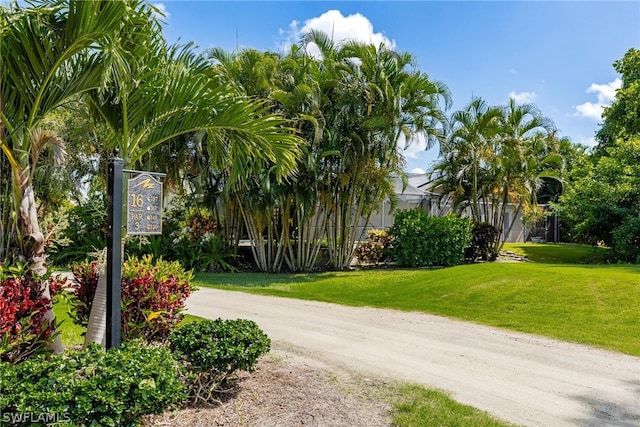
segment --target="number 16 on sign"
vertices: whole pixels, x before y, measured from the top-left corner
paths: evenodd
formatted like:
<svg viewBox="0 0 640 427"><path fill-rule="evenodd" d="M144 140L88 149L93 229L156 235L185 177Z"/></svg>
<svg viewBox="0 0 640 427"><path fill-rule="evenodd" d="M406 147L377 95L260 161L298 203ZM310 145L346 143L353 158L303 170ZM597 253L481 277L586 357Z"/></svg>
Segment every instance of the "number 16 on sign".
<svg viewBox="0 0 640 427"><path fill-rule="evenodd" d="M158 181L152 176L146 173L142 173L128 180L127 205L127 234L162 234L162 183Z"/></svg>

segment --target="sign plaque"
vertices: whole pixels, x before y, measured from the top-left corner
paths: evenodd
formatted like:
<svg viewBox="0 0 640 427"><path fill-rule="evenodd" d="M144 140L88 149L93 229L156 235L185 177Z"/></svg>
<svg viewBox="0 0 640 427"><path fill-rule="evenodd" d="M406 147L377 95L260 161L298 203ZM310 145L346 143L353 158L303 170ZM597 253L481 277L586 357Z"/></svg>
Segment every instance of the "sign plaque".
<svg viewBox="0 0 640 427"><path fill-rule="evenodd" d="M132 235L145 235L162 234L162 183L157 180L151 175L147 173L141 173L136 176L128 180L127 203L127 234Z"/></svg>

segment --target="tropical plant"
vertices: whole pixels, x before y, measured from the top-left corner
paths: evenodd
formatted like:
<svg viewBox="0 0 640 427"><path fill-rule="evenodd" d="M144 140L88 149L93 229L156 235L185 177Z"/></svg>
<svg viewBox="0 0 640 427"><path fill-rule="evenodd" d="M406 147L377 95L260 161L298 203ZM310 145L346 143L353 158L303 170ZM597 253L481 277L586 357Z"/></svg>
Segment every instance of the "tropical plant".
<svg viewBox="0 0 640 427"><path fill-rule="evenodd" d="M106 46L118 40L121 30L127 26L122 24L139 18L148 7L134 2L116 2L102 1L90 2L70 0L36 2L28 7L19 7L16 3L8 7L0 7L0 52L3 59L0 69L0 147L11 167L13 202L17 243L23 256L29 263L33 272L38 275L45 275L45 237L40 229L33 183L41 153L48 145L55 148L58 160L62 159L65 145L58 135L41 127L43 119L57 107L87 91L102 85L106 64L101 52ZM62 351L61 341L56 340L56 352ZM53 311L46 315L53 322ZM43 293L48 297L48 288Z"/></svg>
<svg viewBox="0 0 640 427"><path fill-rule="evenodd" d="M227 320L218 319L214 320L205 320L189 323L175 330L169 337L170 346L175 358L184 365L186 373L185 377L188 388L188 401L195 404L209 404L214 402L216 394L223 392L227 389L232 381L232 377L238 370L253 371L259 358L270 350L271 341L255 322L245 319Z"/></svg>
<svg viewBox="0 0 640 427"><path fill-rule="evenodd" d="M518 105L512 98L504 107L493 107L476 97L467 108L453 114L446 143L442 145L441 159L434 168L436 173L431 189L442 194L441 202L450 202L457 213L467 213L476 224L489 223L499 231L492 251L498 253L507 238L523 208L537 205L537 196L543 177L560 179L566 165L561 149L566 148L567 141L556 138L553 123L542 115L533 104Z"/></svg>
<svg viewBox="0 0 640 427"><path fill-rule="evenodd" d="M439 103L444 100L448 106L450 99L448 90L444 84L430 80L427 75L415 70L411 54L393 51L386 45L376 46L353 41L337 45L327 34L312 30L303 40L304 45L315 44L320 52L318 81L322 90L321 110L326 124L321 142L321 152L328 154L322 159L321 168L327 188L323 203L329 217L327 233L331 261L334 268L347 268L353 258L356 242L362 237L358 231L361 220L366 225L371 215L384 199L394 193L389 179L392 174L403 175L404 159L399 146L402 140L409 144L420 138L424 139L429 147L436 143L442 136L440 123L445 120Z"/></svg>

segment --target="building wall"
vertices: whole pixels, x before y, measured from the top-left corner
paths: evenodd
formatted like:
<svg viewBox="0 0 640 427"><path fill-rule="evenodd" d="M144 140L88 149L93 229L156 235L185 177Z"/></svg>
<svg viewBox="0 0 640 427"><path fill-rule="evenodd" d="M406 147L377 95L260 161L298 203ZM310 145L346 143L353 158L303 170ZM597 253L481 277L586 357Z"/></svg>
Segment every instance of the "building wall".
<svg viewBox="0 0 640 427"><path fill-rule="evenodd" d="M454 211L453 210L450 203L442 203L439 205L436 196L427 196L420 199L416 198L412 198L408 200L399 200L396 206L396 211L401 210L411 209L419 207L426 210L430 215L439 216L443 216ZM359 232L364 232L364 238L366 238L366 231L373 229L380 229L387 230L393 225L394 213L390 212L391 205L386 199L381 206L378 212L373 214L368 225L365 230L363 218L359 226ZM521 214L518 214L511 230L508 234L506 240L508 242L524 242L527 237L527 231L523 223ZM510 222L515 215L515 205L509 205L507 212L507 219L503 233L507 233Z"/></svg>

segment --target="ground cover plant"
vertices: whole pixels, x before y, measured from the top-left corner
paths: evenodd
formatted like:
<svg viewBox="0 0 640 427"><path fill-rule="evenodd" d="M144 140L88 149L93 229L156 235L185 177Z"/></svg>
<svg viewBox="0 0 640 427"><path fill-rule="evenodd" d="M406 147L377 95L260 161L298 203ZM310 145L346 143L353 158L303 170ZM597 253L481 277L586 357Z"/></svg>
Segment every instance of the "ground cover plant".
<svg viewBox="0 0 640 427"><path fill-rule="evenodd" d="M385 270L286 275L242 274L196 275L196 285L262 294L330 302L355 306L366 306L432 313L504 328L602 347L634 355L640 355L640 338L635 325L640 324L640 284L638 280L639 266L627 265L585 265L526 263L486 263L427 270Z"/></svg>

